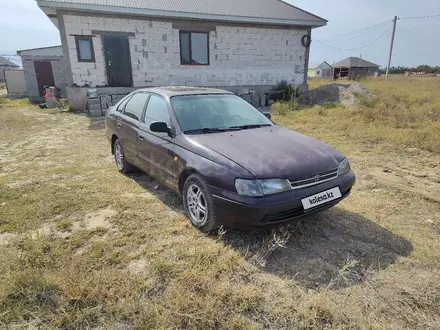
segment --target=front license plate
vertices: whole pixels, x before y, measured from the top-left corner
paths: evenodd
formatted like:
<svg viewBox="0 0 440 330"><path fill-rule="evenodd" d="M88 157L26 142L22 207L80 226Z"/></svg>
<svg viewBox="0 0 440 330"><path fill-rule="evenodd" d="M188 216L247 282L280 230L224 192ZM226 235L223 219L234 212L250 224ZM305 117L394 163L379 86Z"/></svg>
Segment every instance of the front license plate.
<svg viewBox="0 0 440 330"><path fill-rule="evenodd" d="M304 210L306 210L324 204L342 197L339 187L334 188L308 197L301 200Z"/></svg>

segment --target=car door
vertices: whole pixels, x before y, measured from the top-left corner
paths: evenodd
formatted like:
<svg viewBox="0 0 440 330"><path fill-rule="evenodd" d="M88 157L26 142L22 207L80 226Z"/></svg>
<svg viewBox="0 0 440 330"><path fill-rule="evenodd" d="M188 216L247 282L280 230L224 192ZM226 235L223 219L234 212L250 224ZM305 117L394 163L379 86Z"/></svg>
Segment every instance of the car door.
<svg viewBox="0 0 440 330"><path fill-rule="evenodd" d="M148 98L148 93L140 92L133 95L128 101L122 113L117 120L117 129L119 134L118 137L120 140L124 151L124 155L127 161L133 165L137 165L137 144L139 124Z"/></svg>
<svg viewBox="0 0 440 330"><path fill-rule="evenodd" d="M149 163L149 174L172 188L177 189L178 184L176 163L173 158L174 137L169 136L167 133L157 133L150 130L151 123L156 122L166 122L170 127L172 126L168 104L161 96L155 94L151 94L148 102L143 120L139 126L138 145L138 156L141 162Z"/></svg>
<svg viewBox="0 0 440 330"><path fill-rule="evenodd" d="M105 119L106 129L106 134L110 141L111 141L113 134L115 134L118 136L120 124L121 119L120 118L125 106L131 97L133 95L129 94L124 98L116 105L115 104L116 110L112 112L110 108L107 112Z"/></svg>

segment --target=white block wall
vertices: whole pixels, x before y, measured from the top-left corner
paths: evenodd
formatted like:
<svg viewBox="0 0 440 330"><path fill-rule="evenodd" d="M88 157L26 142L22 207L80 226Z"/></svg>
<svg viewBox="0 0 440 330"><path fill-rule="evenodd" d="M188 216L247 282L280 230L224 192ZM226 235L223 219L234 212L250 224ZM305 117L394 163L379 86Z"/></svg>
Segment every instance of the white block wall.
<svg viewBox="0 0 440 330"><path fill-rule="evenodd" d="M87 84L91 86L106 86L107 82L103 45L100 35L93 38L96 63L78 62L74 35L92 35L92 30L105 31L117 31L135 33L135 37L129 37L134 87L177 85L200 86L220 86L273 85L282 80L297 84L305 83L304 76L306 48L301 45L301 37L307 33L306 29L300 30L269 28L241 27L217 25L216 31L212 31L209 36L210 58L210 66L186 66L180 64L179 30L173 29L172 23L168 22L133 19L64 15L64 20L73 77L73 82L80 86Z"/></svg>

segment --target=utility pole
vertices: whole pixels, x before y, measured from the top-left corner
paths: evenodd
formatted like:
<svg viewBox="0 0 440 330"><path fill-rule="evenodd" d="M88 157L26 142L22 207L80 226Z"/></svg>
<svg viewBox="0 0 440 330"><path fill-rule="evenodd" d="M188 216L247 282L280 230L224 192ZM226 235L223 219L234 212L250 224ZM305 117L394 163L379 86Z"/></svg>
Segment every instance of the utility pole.
<svg viewBox="0 0 440 330"><path fill-rule="evenodd" d="M398 19L396 15L393 21L393 28L391 42L389 55L389 59L387 68L386 73L386 80L390 79L389 78L389 72L391 64L393 48L394 42L395 34L397 19Z"/></svg>

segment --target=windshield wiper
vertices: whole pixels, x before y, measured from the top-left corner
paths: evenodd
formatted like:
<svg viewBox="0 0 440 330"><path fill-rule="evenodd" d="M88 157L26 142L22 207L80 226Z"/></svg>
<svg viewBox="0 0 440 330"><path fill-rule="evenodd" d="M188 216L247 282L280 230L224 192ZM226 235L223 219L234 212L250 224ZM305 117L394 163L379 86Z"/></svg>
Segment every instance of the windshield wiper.
<svg viewBox="0 0 440 330"><path fill-rule="evenodd" d="M248 125L236 126L228 127L231 129L250 129L264 127L273 126L270 124L255 124L253 125Z"/></svg>
<svg viewBox="0 0 440 330"><path fill-rule="evenodd" d="M235 128L232 127L228 128L205 128L193 129L184 131L185 134L195 134L212 133L224 132L236 130L239 128Z"/></svg>

